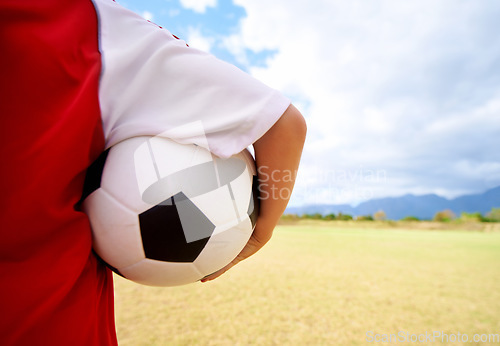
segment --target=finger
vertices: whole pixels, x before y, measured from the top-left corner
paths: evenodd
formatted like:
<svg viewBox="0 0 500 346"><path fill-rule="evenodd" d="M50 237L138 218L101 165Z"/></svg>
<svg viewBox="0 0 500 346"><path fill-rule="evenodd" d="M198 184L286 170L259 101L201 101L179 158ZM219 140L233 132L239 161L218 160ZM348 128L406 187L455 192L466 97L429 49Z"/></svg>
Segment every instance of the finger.
<svg viewBox="0 0 500 346"><path fill-rule="evenodd" d="M236 263L231 262L231 263L216 272L205 277L200 280L202 283L206 282L211 281L217 278L223 274L235 265Z"/></svg>
<svg viewBox="0 0 500 346"><path fill-rule="evenodd" d="M238 263L254 254L261 248L262 248L265 242L260 241L256 238L254 233L250 238L247 244L234 260L226 266L218 271L205 277L200 280L202 283L210 281L216 279Z"/></svg>

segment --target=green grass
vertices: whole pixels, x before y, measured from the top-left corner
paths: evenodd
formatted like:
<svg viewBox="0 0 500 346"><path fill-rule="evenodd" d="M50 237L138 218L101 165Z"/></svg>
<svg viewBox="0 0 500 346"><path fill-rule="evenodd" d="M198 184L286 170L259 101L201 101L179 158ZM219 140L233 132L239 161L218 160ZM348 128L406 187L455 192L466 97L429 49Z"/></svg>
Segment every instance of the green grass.
<svg viewBox="0 0 500 346"><path fill-rule="evenodd" d="M278 227L271 242L255 256L243 262L214 282L171 288L160 288L141 286L116 277L116 318L119 343L123 345L346 345L367 344L367 332L372 330L373 334L395 334L401 331L411 335L439 331L450 334L500 334L500 232L432 231L397 229L368 229L332 226L324 222L313 225L302 224Z"/></svg>

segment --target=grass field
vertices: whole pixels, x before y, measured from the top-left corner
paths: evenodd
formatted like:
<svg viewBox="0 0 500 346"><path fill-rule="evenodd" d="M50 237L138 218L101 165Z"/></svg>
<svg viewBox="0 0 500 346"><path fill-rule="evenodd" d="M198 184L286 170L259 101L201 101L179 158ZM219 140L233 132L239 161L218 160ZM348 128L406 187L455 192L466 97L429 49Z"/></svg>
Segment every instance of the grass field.
<svg viewBox="0 0 500 346"><path fill-rule="evenodd" d="M449 344L459 345L463 342L453 342L453 335L463 338L466 333L470 341L475 334L500 334L500 232L485 232L450 230L424 230L346 227L324 223L278 226L271 242L260 252L213 282L172 288L160 288L141 286L117 277L115 281L117 328L120 345L348 345L369 344L377 334L380 341L386 333L415 341L420 334L442 332L448 335ZM500 345L498 339L494 342L468 342L463 344ZM432 344L443 344L441 338L437 338Z"/></svg>

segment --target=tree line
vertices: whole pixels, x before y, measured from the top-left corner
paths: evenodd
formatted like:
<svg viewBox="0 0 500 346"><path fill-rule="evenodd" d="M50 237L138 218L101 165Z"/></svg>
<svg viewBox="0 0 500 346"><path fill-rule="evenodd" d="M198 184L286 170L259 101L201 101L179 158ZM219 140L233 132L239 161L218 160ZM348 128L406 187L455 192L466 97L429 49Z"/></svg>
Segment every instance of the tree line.
<svg viewBox="0 0 500 346"><path fill-rule="evenodd" d="M298 214L285 214L282 216L282 220L289 221L305 219L314 220L324 220L328 221L333 220L348 221L352 220L359 221L384 221L388 220L386 214L382 209L372 214L368 215L352 216L352 215L340 212L336 214L335 213L323 214L319 213L296 215ZM500 208L492 208L489 212L484 215L478 212L472 213L462 212L459 217L452 211L448 209L436 212L431 221L444 222L456 221L463 222L500 222ZM429 221L429 219L423 219L413 216L406 216L400 220L403 221Z"/></svg>

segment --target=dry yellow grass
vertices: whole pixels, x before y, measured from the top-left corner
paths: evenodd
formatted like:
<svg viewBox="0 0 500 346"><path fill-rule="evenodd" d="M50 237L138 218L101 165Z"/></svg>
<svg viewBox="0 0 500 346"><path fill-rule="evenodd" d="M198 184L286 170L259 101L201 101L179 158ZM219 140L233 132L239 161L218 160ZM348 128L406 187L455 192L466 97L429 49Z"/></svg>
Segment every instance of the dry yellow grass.
<svg viewBox="0 0 500 346"><path fill-rule="evenodd" d="M311 225L280 226L269 244L255 256L242 263L214 282L171 288L160 288L141 286L116 277L116 305L118 338L121 345L348 345L367 344L367 336L377 334L395 334L402 331L408 336L439 331L450 334L468 334L472 340L474 334L500 334L500 232L444 231L428 231L384 228L372 229L344 228L326 223Z"/></svg>

